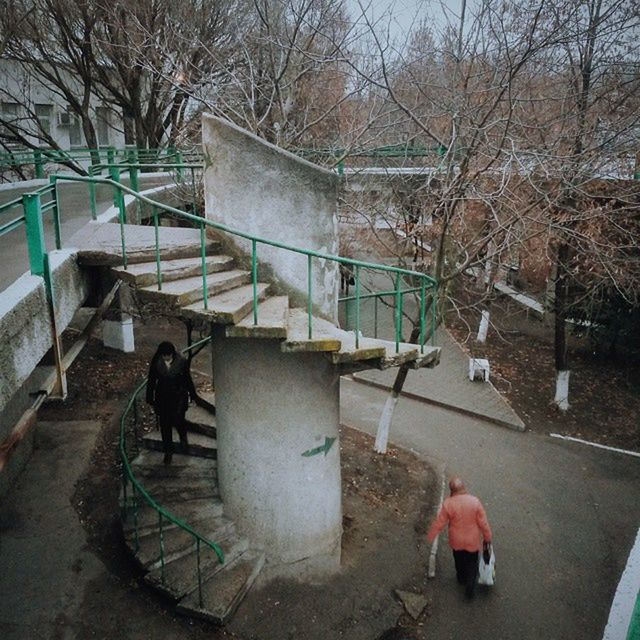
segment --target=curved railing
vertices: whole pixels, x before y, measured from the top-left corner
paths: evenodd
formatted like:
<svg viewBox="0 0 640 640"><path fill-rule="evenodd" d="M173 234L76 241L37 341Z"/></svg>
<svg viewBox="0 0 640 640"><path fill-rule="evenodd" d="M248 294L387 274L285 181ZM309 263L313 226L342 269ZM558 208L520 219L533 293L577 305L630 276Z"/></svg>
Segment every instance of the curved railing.
<svg viewBox="0 0 640 640"><path fill-rule="evenodd" d="M426 309L428 292L431 309L435 311L437 282L426 274L402 268L363 261L300 248L280 242L267 239L215 222L156 201L112 179L93 177L55 175L50 178L56 182L62 181L85 182L91 191L95 191L95 185L100 184L110 186L114 189L114 199L117 203L118 216L121 232L121 248L124 269L128 266L125 225L128 219L123 195L128 194L136 200L151 207L155 233L156 264L158 277L158 290L162 290L162 280L159 235L159 216L164 212L191 223L200 229L200 243L202 266L202 294L204 310L208 310L207 272L206 265L206 228L251 241L251 276L253 288L253 324L258 325L258 245L264 245L307 256L307 296L308 338L313 339L312 274L312 263L313 259L334 262L347 268L353 274L355 291L355 343L357 349L361 338L360 303L364 295L361 290L361 271L365 269L390 274L395 280L394 294L396 299L395 314L395 340L397 353L401 342L403 311L403 298L405 294L419 291L419 346L423 353L426 340ZM434 339L434 326L431 322L430 337ZM403 279L410 281L410 286L403 286Z"/></svg>
<svg viewBox="0 0 640 640"><path fill-rule="evenodd" d="M165 560L164 531L165 523L171 523L190 534L195 542L197 562L196 566L199 600L202 607L201 547L209 547L216 555L220 563L224 563L224 554L221 548L214 542L204 537L157 502L146 490L140 481L136 478L130 463L127 447L127 422L130 416L133 420L133 436L137 443L137 429L139 418L137 406L138 397L147 384L146 378L134 390L120 419L119 446L120 457L123 467L123 500L122 507L125 514L131 509L133 519L135 552L139 551L139 537L138 514L140 498L158 514L158 548L160 556L160 569L161 583L165 583ZM210 336L190 345L183 352L196 348L210 340Z"/></svg>
<svg viewBox="0 0 640 640"><path fill-rule="evenodd" d="M129 171L130 178L146 167L157 167L155 163L122 162L96 165L95 171L108 171L111 177L56 175L50 176L50 184L0 207L1 214L22 206L24 214L0 226L0 234L23 224L27 226L27 235L32 272L43 276L43 265L48 263L42 230L42 215L48 211L53 212L56 229L56 247L61 248L58 188L60 182L66 181L86 183L88 187L91 216L96 217L95 194L97 185L106 185L112 189L120 227L122 258L125 270L128 266L125 225L127 217L124 194L150 207L155 231L155 252L158 290L162 290L162 274L159 233L161 214L168 213L192 224L200 230L200 251L202 263L202 296L204 310L208 305L206 254L206 232L208 228L248 240L251 244L251 280L253 288L252 316L254 325L259 323L258 297L258 245L265 245L306 256L307 262L308 338L313 339L312 278L314 260L333 261L344 267L354 281L355 295L347 298L355 307L355 347L359 347L361 336L360 310L362 301L391 297L393 302L396 353L402 340L403 303L405 294L418 295L419 319L419 346L422 353L427 339L426 322L427 296L431 310L430 339L434 339L437 282L425 274L402 268L357 260L296 247L250 234L156 201L119 182L121 171ZM128 456L127 443L127 420L133 418L134 434L138 422L137 399L146 383L146 379L135 389L121 417L119 448L123 466L123 507L133 509L135 546L139 546L137 515L141 500L158 513L161 577L164 581L164 523L171 523L187 532L195 539L199 595L202 599L202 578L200 568L200 554L203 546L213 550L221 563L225 559L219 546L201 535L184 522L162 507L145 489L141 482L134 475ZM365 270L381 272L391 276L395 281L394 290L363 294L361 274ZM177 170L199 170L201 165L165 162L162 166L167 167L175 164ZM194 348L205 342L208 338L189 347Z"/></svg>
<svg viewBox="0 0 640 640"><path fill-rule="evenodd" d="M108 146L106 147L92 148L57 149L49 148L27 149L15 149L0 151L0 170L28 167L33 167L34 176L38 179L45 178L45 168L47 164L65 165L76 170L82 170L83 163L89 163L90 167L103 162L107 164L114 164L119 162L142 163L148 162L157 164L163 162L183 163L187 159L191 160L196 159L201 160L201 153L180 150L175 147L141 149L133 147L119 148Z"/></svg>

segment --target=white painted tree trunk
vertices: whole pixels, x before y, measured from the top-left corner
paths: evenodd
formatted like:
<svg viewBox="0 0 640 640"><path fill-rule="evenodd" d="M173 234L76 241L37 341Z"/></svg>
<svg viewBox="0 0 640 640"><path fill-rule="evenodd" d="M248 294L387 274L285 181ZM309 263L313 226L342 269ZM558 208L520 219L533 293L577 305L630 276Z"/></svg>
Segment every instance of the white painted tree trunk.
<svg viewBox="0 0 640 640"><path fill-rule="evenodd" d="M487 310L483 310L481 313L481 318L477 336L477 342L481 343L485 343L489 326L490 312Z"/></svg>
<svg viewBox="0 0 640 640"><path fill-rule="evenodd" d="M554 402L562 412L567 411L570 407L568 400L569 394L569 386L570 370L561 370L557 371L556 388Z"/></svg>
<svg viewBox="0 0 640 640"><path fill-rule="evenodd" d="M398 400L398 395L391 392L386 401L379 421L378 429L374 446L374 450L378 453L384 454L387 450L387 445L390 427L395 407Z"/></svg>

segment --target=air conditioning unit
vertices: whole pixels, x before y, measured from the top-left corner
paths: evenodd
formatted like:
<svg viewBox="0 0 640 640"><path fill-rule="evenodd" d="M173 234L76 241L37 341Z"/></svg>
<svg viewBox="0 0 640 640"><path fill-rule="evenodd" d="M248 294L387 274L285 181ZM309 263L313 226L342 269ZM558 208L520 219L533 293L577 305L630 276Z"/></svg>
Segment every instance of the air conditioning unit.
<svg viewBox="0 0 640 640"><path fill-rule="evenodd" d="M74 122L74 115L68 111L58 112L58 126L71 126Z"/></svg>

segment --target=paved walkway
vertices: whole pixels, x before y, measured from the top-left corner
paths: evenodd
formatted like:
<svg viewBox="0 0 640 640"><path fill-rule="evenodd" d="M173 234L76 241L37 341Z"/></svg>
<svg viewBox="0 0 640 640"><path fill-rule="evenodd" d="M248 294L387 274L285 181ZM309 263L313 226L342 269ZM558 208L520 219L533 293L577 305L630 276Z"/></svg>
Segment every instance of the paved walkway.
<svg viewBox="0 0 640 640"><path fill-rule="evenodd" d="M459 413L483 419L500 425L519 430L524 430L525 425L509 404L490 382L470 381L468 377L468 366L469 356L446 330L439 330L436 337L436 344L442 348L440 365L432 369L422 369L409 372L403 390L405 396L423 400L436 406L444 406L454 409ZM393 369L384 371L370 370L355 374L354 380L387 389L392 386L397 370Z"/></svg>
<svg viewBox="0 0 640 640"><path fill-rule="evenodd" d="M90 221L88 189L84 183L63 182L59 184L60 191L61 233L63 246L67 246L70 238ZM25 228L21 226L0 238L0 293L16 280L19 276L28 271L29 266ZM28 186L22 186L17 183L13 189L4 184L0 191L0 205L19 197L24 193L34 191L49 182L48 181L29 181ZM99 186L96 190L97 214L103 213L113 204L111 187ZM45 240L49 250L55 249L54 230L52 214L45 214L44 219ZM150 174L140 176L141 187L148 187L158 184L158 180L165 183L168 178ZM1 222L6 222L22 214L17 209L2 217ZM122 183L127 184L126 178Z"/></svg>
<svg viewBox="0 0 640 640"><path fill-rule="evenodd" d="M87 549L85 532L71 503L75 483L86 467L99 429L99 423L78 421L62 423L39 423L38 428L38 447L27 469L0 505L0 594L0 637L4 640L25 640L29 638L64 638L73 637L67 628L69 621L73 620L82 601L85 586L104 570L102 563Z"/></svg>
<svg viewBox="0 0 640 640"><path fill-rule="evenodd" d="M440 640L470 638L477 640L601 640L612 599L640 523L640 462L635 458L567 443L531 433L521 433L500 428L472 418L402 397L396 408L389 440L446 464L448 474L459 474L466 479L470 490L483 498L494 532L497 567L497 586L489 592L480 592L473 603L466 602L456 585L453 562L443 540L438 559L438 574L431 584L434 594L433 616L427 621L426 636ZM343 379L341 413L342 422L374 434L386 394L377 389Z"/></svg>

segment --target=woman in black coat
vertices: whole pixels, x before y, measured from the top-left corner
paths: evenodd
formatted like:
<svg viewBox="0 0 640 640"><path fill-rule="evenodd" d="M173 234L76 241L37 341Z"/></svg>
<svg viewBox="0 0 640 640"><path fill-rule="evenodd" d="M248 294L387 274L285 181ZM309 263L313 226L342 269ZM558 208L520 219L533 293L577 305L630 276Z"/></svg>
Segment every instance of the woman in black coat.
<svg viewBox="0 0 640 640"><path fill-rule="evenodd" d="M190 399L196 401L196 392L187 361L181 354L177 353L175 346L170 342L161 342L151 361L146 390L146 401L153 406L159 423L162 437L164 453L164 464L170 464L174 448L172 437L172 427L176 428L180 438L181 448L184 453L188 453L188 443L185 416Z"/></svg>

